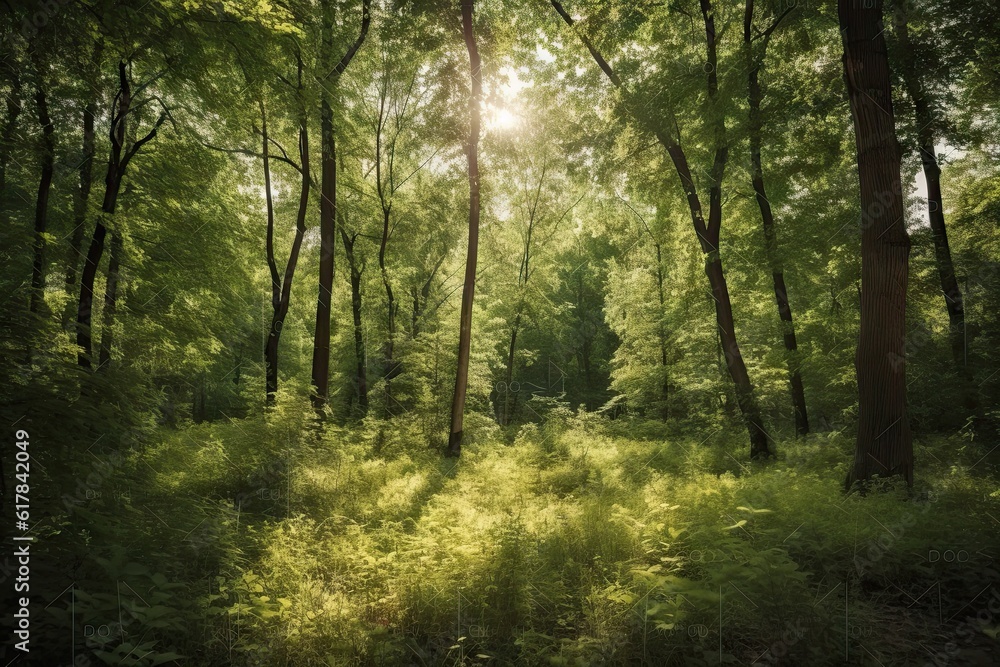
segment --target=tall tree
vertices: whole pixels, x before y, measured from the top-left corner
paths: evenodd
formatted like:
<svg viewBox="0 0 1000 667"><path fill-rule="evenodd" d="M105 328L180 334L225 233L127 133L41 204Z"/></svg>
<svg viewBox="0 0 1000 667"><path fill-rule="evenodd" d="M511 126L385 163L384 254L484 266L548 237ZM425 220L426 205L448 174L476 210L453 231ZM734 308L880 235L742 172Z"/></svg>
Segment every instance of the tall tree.
<svg viewBox="0 0 1000 667"><path fill-rule="evenodd" d="M168 117L166 110L161 113L148 133L141 138L130 142L126 130L130 115L134 115L137 109L152 101L152 97L137 103L133 99L133 92L129 69L132 61L120 60L118 64L118 86L110 112L109 135L111 145L105 181L105 191L102 207L103 216L97 220L88 250L82 274L77 313L77 328L78 364L83 367L91 368L92 340L91 325L95 278L103 253L108 229L105 222L114 216L124 176L131 161L144 145L156 137L160 127ZM161 76L163 72L156 74L138 87L144 91Z"/></svg>
<svg viewBox="0 0 1000 667"><path fill-rule="evenodd" d="M862 278L861 283L861 326L856 361L859 396L859 423L854 462L845 482L848 488L875 475L885 477L900 474L912 485L913 465L912 440L906 402L905 315L910 243L905 224L900 170L901 156L896 135L891 93L891 81L883 25L883 1L838 0L838 9L844 52L843 63L856 141L862 212L861 225Z"/></svg>
<svg viewBox="0 0 1000 667"><path fill-rule="evenodd" d="M898 47L898 66L907 94L913 102L917 127L917 137L923 172L927 188L927 210L935 251L935 257L939 278L950 323L950 341L955 364L961 368L966 362L964 333L965 317L964 299L957 278L949 244L944 214L940 167L937 156L936 141L936 131L940 124L939 112L935 107L933 97L920 73L916 50L911 40L907 7L908 0L895 2L894 13L895 36Z"/></svg>
<svg viewBox="0 0 1000 667"><path fill-rule="evenodd" d="M274 211L270 168L269 145L272 141L268 134L266 109L262 100L258 102L262 124L262 152L264 167L267 215L267 232L266 245L267 261L271 277L272 316L264 351L266 371L265 383L266 403L271 404L275 403L278 386L279 345L285 319L289 310L292 284L305 231L311 182L309 160L308 117L304 95L302 54L296 51L297 82L295 93L298 110L298 139L299 165L289 162L301 173L301 183L299 203L296 219L295 233L283 276L279 276L275 257L274 242Z"/></svg>
<svg viewBox="0 0 1000 667"><path fill-rule="evenodd" d="M337 157L332 102L340 75L345 71L366 38L371 21L370 8L371 0L363 0L361 28L358 36L334 67L319 80L321 103L321 177L319 290L312 367L313 404L316 409L322 409L328 402L330 355L331 309L332 291L335 269L336 224L337 216ZM321 8L322 14L321 57L324 66L328 67L332 57L334 20L332 0L323 0Z"/></svg>
<svg viewBox="0 0 1000 667"><path fill-rule="evenodd" d="M99 71L104 44L99 40L95 43L86 102L82 112L82 151L79 166L79 186L75 194L73 209L73 227L71 231L65 278L65 288L68 295L73 298L76 293L76 283L83 240L86 230L87 210L93 182L93 165L96 152L95 143L95 119L97 112L97 71ZM73 301L68 299L63 325L68 328L73 324Z"/></svg>
<svg viewBox="0 0 1000 667"><path fill-rule="evenodd" d="M692 221L700 248L705 258L705 272L710 284L716 312L716 321L728 372L734 384L737 400L749 433L751 458L766 458L770 452L757 398L736 335L731 300L722 262L719 244L722 220L722 186L729 153L724 116L719 99L717 40L713 7L708 0L701 0L700 5L706 36L706 61L705 65L708 107L706 111L711 129L714 152L713 163L709 171L709 215L706 223L699 193L693 177L675 118L646 120L637 100L631 98L618 74L589 38L580 31L575 31L598 65L615 87L621 90L632 115L638 120L645 123L669 155L685 192ZM553 6L568 26L575 29L576 22L557 0L550 0Z"/></svg>
<svg viewBox="0 0 1000 667"><path fill-rule="evenodd" d="M37 313L43 300L44 280L44 262L49 201L54 171L55 153L54 126L49 113L48 100L44 86L43 73L40 67L37 73L39 80L36 86L35 99L39 123L42 133L41 173L36 198L34 225L34 235L33 258L29 312Z"/></svg>
<svg viewBox="0 0 1000 667"><path fill-rule="evenodd" d="M474 0L462 0L461 7L464 40L469 55L471 87L469 105L470 121L469 138L467 146L469 190L469 232L465 276L462 297L457 372L451 412L451 424L446 455L453 457L460 457L463 432L463 424L468 377L471 340L472 314L475 288L480 216L480 190L478 156L478 147L480 135L482 86L481 75L481 64L473 21Z"/></svg>
<svg viewBox="0 0 1000 667"><path fill-rule="evenodd" d="M794 6L777 16L763 32L755 36L753 30L755 7L755 0L747 0L745 7L744 24L744 43L747 60L749 116L749 138L751 161L751 180L760 212L765 241L766 257L770 268L779 317L782 323L784 344L789 375L796 431L799 436L810 432L802 379L799 367L798 348L792 311L788 296L783 267L778 249L778 244L773 211L765 187L762 158L763 124L761 109L763 91L760 81L760 71L765 60L768 43L772 35ZM754 42L760 39L759 52L754 49Z"/></svg>

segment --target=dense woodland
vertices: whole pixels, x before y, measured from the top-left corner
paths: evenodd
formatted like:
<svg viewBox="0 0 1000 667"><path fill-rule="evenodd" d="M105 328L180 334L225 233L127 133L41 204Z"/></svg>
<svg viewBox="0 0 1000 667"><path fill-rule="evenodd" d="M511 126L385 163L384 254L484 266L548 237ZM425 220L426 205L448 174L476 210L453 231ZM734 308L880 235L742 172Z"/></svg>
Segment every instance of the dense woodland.
<svg viewBox="0 0 1000 667"><path fill-rule="evenodd" d="M991 0L639 0L0 0L0 141L2 517L4 535L31 535L30 654L18 649L15 541L5 538L0 573L5 665L983 665L1000 665L1000 5Z"/></svg>

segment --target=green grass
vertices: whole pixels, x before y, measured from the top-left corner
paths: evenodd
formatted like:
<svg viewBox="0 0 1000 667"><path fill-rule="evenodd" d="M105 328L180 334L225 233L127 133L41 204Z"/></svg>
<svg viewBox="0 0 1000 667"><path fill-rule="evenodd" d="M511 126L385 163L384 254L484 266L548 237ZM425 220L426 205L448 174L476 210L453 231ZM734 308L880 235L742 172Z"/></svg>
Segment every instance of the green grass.
<svg viewBox="0 0 1000 667"><path fill-rule="evenodd" d="M780 444L778 461L750 463L739 434L706 433L698 439L657 432L659 427L576 418L541 428L525 426L508 441L478 437L457 462L399 437L377 455L371 440L358 431L297 429L292 415L163 432L161 443L135 455L121 473L147 490L141 503L133 496L112 526L131 561L158 564L134 575L149 578L147 590L184 587L163 613L173 631L160 633L156 650L190 656L189 664L288 665L586 665L849 664L920 665L941 651L946 664L971 664L995 643L1000 592L995 564L1000 499L991 461L976 462L987 450L956 438L930 437L917 443L918 481L912 491L886 484L877 493L844 496L841 486L853 444L843 436L816 435Z"/></svg>

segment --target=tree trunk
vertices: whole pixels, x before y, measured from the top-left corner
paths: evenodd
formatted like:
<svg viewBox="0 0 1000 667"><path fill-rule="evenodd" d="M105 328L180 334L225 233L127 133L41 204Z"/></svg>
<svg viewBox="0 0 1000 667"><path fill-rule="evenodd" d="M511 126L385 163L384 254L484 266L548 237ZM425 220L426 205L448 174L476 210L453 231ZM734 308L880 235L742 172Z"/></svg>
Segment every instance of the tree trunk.
<svg viewBox="0 0 1000 667"><path fill-rule="evenodd" d="M85 230L87 209L92 183L93 161L95 154L95 129L96 101L92 98L83 111L83 148L82 159L79 167L80 185L74 200L73 225L68 256L65 283L65 288L68 295L75 296L77 273ZM71 300L67 305L64 321L65 328L69 328L72 322L73 308Z"/></svg>
<svg viewBox="0 0 1000 667"><path fill-rule="evenodd" d="M43 149L40 180L36 200L34 231L33 261L29 313L37 313L44 298L44 254L46 245L45 236L47 226L49 193L50 195L54 169L54 127L49 114L47 98L43 89L39 87L36 92L35 98L43 139Z"/></svg>
<svg viewBox="0 0 1000 667"><path fill-rule="evenodd" d="M270 181L269 158L265 147L265 179L268 203L268 236L267 243L269 264L272 270L272 319L267 342L265 346L265 360L266 368L265 379L267 404L275 403L278 386L278 351L283 324L289 310L291 289L298 258L306 228L310 183L308 121L304 108L301 113L299 129L299 148L301 175L301 187L295 234L283 277L275 282L277 271L274 261L273 236L273 205L270 194ZM299 66L300 87L301 83L302 64L300 59ZM266 129L264 135L266 146Z"/></svg>
<svg viewBox="0 0 1000 667"><path fill-rule="evenodd" d="M318 411L328 403L329 383L332 290L335 271L336 197L336 146L330 102L324 88L321 109L321 144L322 148L321 171L320 243L319 288L312 367L313 405ZM327 36L324 32L324 45Z"/></svg>
<svg viewBox="0 0 1000 667"><path fill-rule="evenodd" d="M386 207L383 199L383 222L382 233L378 257L381 277L387 299L387 326L388 338L385 348L385 413L387 418L391 413L390 405L392 401L391 380L396 374L396 369L394 361L394 351L396 331L396 312L398 308L386 266L385 257L390 234L390 222L391 204Z"/></svg>
<svg viewBox="0 0 1000 667"><path fill-rule="evenodd" d="M123 243L120 234L113 232L111 237L109 262L106 283L104 308L102 316L101 336L98 371L106 370L110 364L114 338L113 328L116 320L120 266L120 259Z"/></svg>
<svg viewBox="0 0 1000 667"><path fill-rule="evenodd" d="M786 363L788 367L796 433L801 436L809 432L808 417L800 372L795 329L781 262L779 255L773 212L767 196L764 182L761 153L762 143L762 119L760 110L763 94L759 79L759 73L766 51L768 38L781 19L777 19L765 34L760 58L754 56L752 29L754 9L754 0L747 0L744 25L744 40L748 61L749 140L751 157L751 179L761 216L767 261L770 268L779 317L782 323Z"/></svg>
<svg viewBox="0 0 1000 667"><path fill-rule="evenodd" d="M912 485L913 465L912 438L907 414L905 364L905 314L910 242L905 225L900 170L900 149L896 140L889 68L882 22L883 0L861 3L854 0L839 0L838 5L844 56L845 79L856 137L862 212L861 250L862 258L861 326L856 361L859 395L859 426L854 462L845 482L848 489L857 481L900 474Z"/></svg>
<svg viewBox="0 0 1000 667"><path fill-rule="evenodd" d="M900 48L900 68L907 93L914 103L918 132L919 149L928 192L928 217L935 249L935 256L942 290L950 322L950 341L954 360L959 374L964 374L963 369L966 365L964 299L957 280L948 241L943 208L943 199L940 179L941 171L937 158L935 143L935 122L937 114L914 65L914 55L909 36L905 3L898 3L896 10L896 34Z"/></svg>
<svg viewBox="0 0 1000 667"><path fill-rule="evenodd" d="M325 78L321 86L321 176L319 289L312 365L313 407L320 411L328 402L329 392L330 340L331 335L332 293L335 271L335 258L337 215L337 181L336 162L337 158L332 108L328 86L335 87L340 74L344 71L365 39L370 25L370 0L363 0L361 29L359 36L330 73ZM322 18L322 61L327 64L332 54L334 23L332 2L323 0L321 4Z"/></svg>
<svg viewBox="0 0 1000 667"><path fill-rule="evenodd" d="M480 130L480 103L482 92L480 59L473 24L474 0L462 0L461 5L464 37L470 60L471 85L470 108L470 138L467 147L470 194L469 233L466 270L462 299L458 359L455 388L451 411L451 425L446 455L453 457L460 456L463 431L463 424L468 376L471 337L472 315L476 275L480 213L480 193L478 159L478 146Z"/></svg>
<svg viewBox="0 0 1000 667"><path fill-rule="evenodd" d="M350 271L350 275L356 364L356 380L359 409L362 416L368 412L367 365L366 352L362 319L362 306L361 279L363 272L363 267L359 266L354 250L357 235L349 236L343 224L341 224L340 230Z"/></svg>

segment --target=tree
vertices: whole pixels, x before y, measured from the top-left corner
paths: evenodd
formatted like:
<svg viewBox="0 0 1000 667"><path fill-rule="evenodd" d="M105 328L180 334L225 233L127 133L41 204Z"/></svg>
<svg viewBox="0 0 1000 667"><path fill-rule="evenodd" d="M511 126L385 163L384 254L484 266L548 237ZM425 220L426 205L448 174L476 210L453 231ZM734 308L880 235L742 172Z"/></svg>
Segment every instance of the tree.
<svg viewBox="0 0 1000 667"><path fill-rule="evenodd" d="M481 101L482 93L481 64L473 22L474 0L461 0L463 34L469 56L471 88L469 104L470 120L469 138L466 148L468 158L469 200L469 232L465 276L462 297L458 357L455 387L451 411L451 425L446 454L452 457L460 457L463 432L463 424L468 377L471 340L472 316L476 275L480 213L480 190L478 156L478 149L481 120Z"/></svg>
<svg viewBox="0 0 1000 667"><path fill-rule="evenodd" d="M950 339L955 366L961 369L966 365L964 332L965 318L964 298L957 279L949 245L944 213L944 206L941 183L941 169L938 161L936 143L936 133L941 121L930 90L920 71L917 49L910 38L908 0L895 2L893 18L895 30L894 35L898 44L898 66L906 92L913 103L917 128L918 147L927 189L927 213L935 250L935 257L941 286L950 323Z"/></svg>
<svg viewBox="0 0 1000 667"><path fill-rule="evenodd" d="M715 306L718 331L728 371L735 388L737 400L749 433L751 458L765 458L769 456L768 435L763 426L759 405L737 339L730 295L723 267L719 244L722 221L723 181L729 154L724 113L719 96L718 60L714 12L710 0L701 0L700 5L705 30L707 59L705 65L708 104L705 113L710 130L714 155L709 174L709 215L706 223L700 197L681 138L676 115L667 119L646 119L639 100L631 99L620 77L590 39L577 30L579 37L598 65L615 87L622 91L631 114L646 126L668 153L686 196L693 225L705 262L705 272L709 281ZM568 26L575 31L575 21L557 0L550 0L553 6Z"/></svg>
<svg viewBox="0 0 1000 667"><path fill-rule="evenodd" d="M765 250L771 272L778 312L783 328L783 340L786 352L796 431L799 436L810 432L802 379L799 367L798 348L791 306L789 301L782 263L779 255L773 210L765 188L762 155L762 120L761 107L763 92L760 82L760 71L763 65L770 37L794 6L790 7L774 19L768 28L757 36L753 35L753 26L755 5L754 0L747 0L745 7L744 28L744 43L747 55L749 118L749 137L751 160L751 180L760 213L765 240ZM755 52L754 43L758 38L761 43L759 56Z"/></svg>
<svg viewBox="0 0 1000 667"><path fill-rule="evenodd" d="M910 243L905 224L900 169L901 157L895 131L890 74L882 21L883 1L838 0L838 9L844 52L844 72L855 133L862 210L861 227L862 278L861 283L861 328L855 363L859 394L859 426L853 465L846 479L847 489L874 476L885 477L901 474L910 485L913 477L913 448L906 401L905 315Z"/></svg>
<svg viewBox="0 0 1000 667"><path fill-rule="evenodd" d="M365 40L370 26L370 0L363 0L361 27L358 36L334 67L319 79L321 103L321 179L319 291L312 368L313 404L316 409L321 409L327 404L329 383L331 308L335 263L337 207L337 157L332 105L331 101L340 78ZM328 67L333 48L333 32L332 1L324 0L321 6L322 15L321 56L323 66Z"/></svg>
<svg viewBox="0 0 1000 667"><path fill-rule="evenodd" d="M156 137L159 129L169 116L166 107L148 132L140 138L131 142L127 128L131 116L136 116L137 110L158 99L154 96L140 100L133 100L133 85L130 72L132 59L118 61L118 86L110 112L109 135L111 145L108 161L102 210L105 215L97 220L88 250L82 275L77 312L77 327L78 365L87 368L91 368L92 340L91 327L95 277L103 254L108 228L104 222L114 216L127 167L142 147ZM164 72L154 74L135 90L144 91L156 82Z"/></svg>

